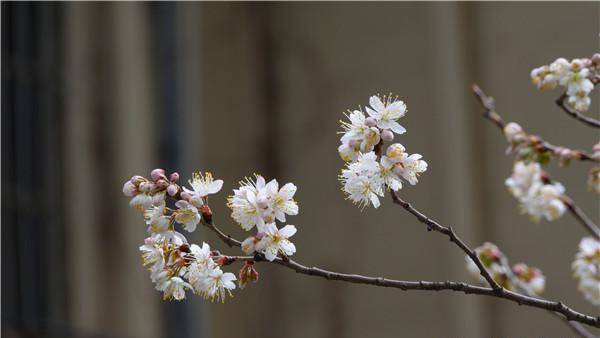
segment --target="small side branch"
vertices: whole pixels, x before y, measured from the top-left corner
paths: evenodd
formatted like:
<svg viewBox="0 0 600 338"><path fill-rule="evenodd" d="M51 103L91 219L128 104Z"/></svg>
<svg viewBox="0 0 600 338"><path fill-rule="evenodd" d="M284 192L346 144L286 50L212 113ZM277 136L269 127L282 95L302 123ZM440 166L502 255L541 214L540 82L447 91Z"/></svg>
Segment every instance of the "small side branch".
<svg viewBox="0 0 600 338"><path fill-rule="evenodd" d="M566 104L567 94L565 93L555 100L556 104L566 113L573 118L582 122L592 127L600 128L600 121L591 117L585 115L570 107Z"/></svg>
<svg viewBox="0 0 600 338"><path fill-rule="evenodd" d="M477 99L484 109L483 116L485 118L497 126L502 133L504 133L504 128L506 124L498 113L496 112L494 99L483 92L481 88L475 84L473 84L472 89ZM535 137L537 140L535 145L538 151L543 152L550 152L555 154L561 147L552 144L536 136ZM576 159L583 161L599 162L599 160L583 150L572 150L577 154Z"/></svg>

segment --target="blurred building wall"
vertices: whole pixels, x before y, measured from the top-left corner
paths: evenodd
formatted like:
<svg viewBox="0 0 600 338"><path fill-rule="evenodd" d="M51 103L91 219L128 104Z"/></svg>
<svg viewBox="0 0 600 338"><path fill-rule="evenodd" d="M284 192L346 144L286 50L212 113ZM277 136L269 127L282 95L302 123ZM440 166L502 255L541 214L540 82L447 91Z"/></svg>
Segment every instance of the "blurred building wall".
<svg viewBox="0 0 600 338"><path fill-rule="evenodd" d="M568 215L553 223L532 224L517 211L516 203L505 191L503 181L510 173L511 159L503 155L506 144L498 132L478 115L481 111L469 91L474 81L496 98L499 113L556 143L585 148L597 141L599 134L569 119L552 104L555 93L540 93L529 83L529 70L560 56L570 58L589 55L598 50L598 3L434 3L152 4L134 3L46 5L47 14L34 4L3 4L3 90L2 97L3 211L12 210L13 219L3 214L3 275L21 266L6 262L7 254L25 257L32 242L55 249L35 253L34 258L54 254L42 271L22 272L13 284L3 280L2 294L9 295L11 307L2 306L3 327L16 334L24 328L51 336L130 337L265 337L526 336L563 337L573 335L563 323L540 311L497 300L451 293L405 292L339 283L298 275L277 266L259 266L261 280L221 305L195 299L173 304L162 303L141 266L137 249L146 232L139 215L128 207L119 190L123 181L134 174L147 174L156 166L178 171L187 179L193 170L209 170L226 181L222 194L212 199L215 216L234 236L244 236L229 218L224 198L240 179L255 172L299 185L300 215L288 219L300 229L295 238L298 261L335 270L411 280L470 280L464 269L464 257L442 236L426 232L421 224L387 201L377 210L359 210L344 199L336 179L343 162L337 157L339 122L344 110L365 104L371 94L394 92L408 104L409 113L400 121L409 131L396 139L413 152L423 153L430 167L417 186L404 188L402 195L433 218L450 225L473 247L488 239L498 244L513 262L523 261L541 268L548 278L546 297L561 300L586 313L599 313L576 292L569 266L584 230ZM575 164L568 168L551 167L552 174L566 185L569 193L593 217L599 216L598 200L585 190L585 165ZM36 72L40 62L50 62L52 80L33 80L47 99L24 108L13 102L28 103L18 70ZM14 207L9 197L15 194L41 194L51 207L36 216L26 202ZM38 28L37 39L29 41L29 54L12 53L5 63L5 40L18 47L33 27ZM42 190L26 187L40 166L59 172L41 180ZM212 234L200 231L189 239L221 246ZM43 319L33 325L27 318L54 318L62 329L53 332ZM29 126L23 115L35 119L38 133L20 134ZM22 237L51 228L58 231L31 241ZM29 288L41 287L39 296L28 294ZM36 21L39 12L55 21ZM34 138L41 133L51 141ZM10 295L19 284L20 293Z"/></svg>

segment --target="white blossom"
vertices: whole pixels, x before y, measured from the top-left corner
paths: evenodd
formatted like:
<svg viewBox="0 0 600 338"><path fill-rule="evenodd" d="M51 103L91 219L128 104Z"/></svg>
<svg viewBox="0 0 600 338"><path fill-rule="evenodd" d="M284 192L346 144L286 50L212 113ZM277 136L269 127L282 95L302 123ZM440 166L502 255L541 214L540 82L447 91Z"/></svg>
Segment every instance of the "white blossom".
<svg viewBox="0 0 600 338"><path fill-rule="evenodd" d="M192 179L188 181L193 190L183 187L186 196L190 203L197 207L201 207L204 203L204 199L210 194L214 194L220 191L223 185L223 181L219 179L220 180L214 180L212 175L209 171L204 174L198 172L194 173Z"/></svg>
<svg viewBox="0 0 600 338"><path fill-rule="evenodd" d="M526 163L522 161L518 161L514 163L512 176L505 181L505 183L511 193L517 198L522 198L528 195L531 187L535 185L542 184L541 179L541 167L539 163L535 162Z"/></svg>
<svg viewBox="0 0 600 338"><path fill-rule="evenodd" d="M380 141L380 130L373 125L368 125L364 113L358 110L355 110L346 115L350 122L341 121L342 127L344 130L343 135L341 138L341 144L338 149L341 158L345 161L355 161L359 152L370 152Z"/></svg>
<svg viewBox="0 0 600 338"><path fill-rule="evenodd" d="M581 240L578 252L572 266L575 278L579 281L578 287L588 301L596 306L600 306L600 241L591 237L586 237Z"/></svg>
<svg viewBox="0 0 600 338"><path fill-rule="evenodd" d="M295 245L288 239L295 234L297 230L294 225L287 225L280 229L277 229L275 223L267 223L260 230L264 235L256 245L256 251L263 253L268 261L273 261L279 253L289 256L293 255L296 250Z"/></svg>
<svg viewBox="0 0 600 338"><path fill-rule="evenodd" d="M563 215L567 208L561 198L565 190L563 186L559 183L555 183L553 184L539 184L535 185L530 188L529 195L522 199L521 200L522 210L531 216L534 221L539 221L542 217L549 221L553 221Z"/></svg>
<svg viewBox="0 0 600 338"><path fill-rule="evenodd" d="M377 121L377 127L390 130L398 134L402 134L406 132L406 129L399 124L397 120L405 115L406 111L406 106L403 101L397 100L393 100L388 97L383 100L378 96L375 95L370 97L369 103L370 107L365 108L368 114Z"/></svg>
<svg viewBox="0 0 600 338"><path fill-rule="evenodd" d="M418 184L418 178L421 174L427 170L427 164L423 159L421 161L422 155L418 154L414 154L410 155L406 154L403 154L399 162L395 164L394 172L403 178L407 181L412 185Z"/></svg>
<svg viewBox="0 0 600 338"><path fill-rule="evenodd" d="M175 221L183 225L184 229L189 232L193 232L196 228L201 219L201 217L196 207L190 203L184 200L178 200L175 204L179 209L174 212L175 217Z"/></svg>
<svg viewBox="0 0 600 338"><path fill-rule="evenodd" d="M181 300L185 298L185 289L192 289L191 285L186 282L180 277L173 277L168 279L165 284L163 290L162 290L164 294L163 298L166 300Z"/></svg>
<svg viewBox="0 0 600 338"><path fill-rule="evenodd" d="M262 176L256 175L256 182L249 179L242 181L240 189L234 189L234 195L228 198L228 205L232 212L231 217L240 224L243 229L248 230L252 229L256 225L261 226L267 223L275 222L275 219L285 221L285 215L296 215L298 212L298 206L293 197L297 189L295 185L291 183L287 183L280 190L277 180L271 180L268 184Z"/></svg>
<svg viewBox="0 0 600 338"><path fill-rule="evenodd" d="M347 164L347 168L342 170L342 174L340 176L340 180L343 185L343 191L347 194L347 198L358 205L363 208L370 203L376 208L380 206L379 196L384 197L383 181L379 174L380 170L380 166L377 161L377 157L373 151L368 153L359 155L357 162Z"/></svg>
<svg viewBox="0 0 600 338"><path fill-rule="evenodd" d="M235 289L235 284L236 276L232 273L225 273L218 267L209 270L206 276L198 286L200 287L196 290L203 298L214 300L215 298L219 301L223 302L227 294L231 295L231 290Z"/></svg>
<svg viewBox="0 0 600 338"><path fill-rule="evenodd" d="M170 218L165 215L166 208L164 203L155 206L151 206L144 212L144 216L147 226L148 224L148 233L163 233L169 230Z"/></svg>
<svg viewBox="0 0 600 338"><path fill-rule="evenodd" d="M536 68L531 72L532 81L540 90L553 89L558 85L563 86L566 90L567 99L566 102L577 111L584 112L588 110L591 103L589 93L593 90L594 85L591 79L591 72L589 67L592 66L590 59L574 59L570 62L563 58L559 58L548 66L544 66Z"/></svg>

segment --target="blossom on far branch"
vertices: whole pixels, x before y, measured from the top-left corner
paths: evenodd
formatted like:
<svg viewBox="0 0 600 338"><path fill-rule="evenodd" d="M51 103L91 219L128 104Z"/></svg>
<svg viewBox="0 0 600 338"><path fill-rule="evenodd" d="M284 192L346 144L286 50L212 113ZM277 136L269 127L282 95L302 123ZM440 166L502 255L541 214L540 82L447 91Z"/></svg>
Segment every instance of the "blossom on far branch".
<svg viewBox="0 0 600 338"><path fill-rule="evenodd" d="M596 306L600 306L600 241L591 237L586 237L581 240L575 260L572 265L574 276L579 282L578 286L579 290L589 302Z"/></svg>
<svg viewBox="0 0 600 338"><path fill-rule="evenodd" d="M547 183L543 176L540 164L535 162L526 163L522 161L518 161L514 163L512 176L507 179L505 183L511 193L520 203L522 212L529 214L532 219L537 222L542 218L551 221L556 219L563 215L566 210L566 207L562 199L565 190L561 183Z"/></svg>
<svg viewBox="0 0 600 338"><path fill-rule="evenodd" d="M508 154L513 154L517 160L524 161L533 161L541 164L545 164L549 163L552 157L557 158L559 165L567 165L573 160L578 160L585 159L599 161L600 157L597 159L580 150L575 150L564 147L550 145L543 140L538 136L526 133L520 125L514 122L509 122L504 126L503 131L506 138L509 144L507 151Z"/></svg>
<svg viewBox="0 0 600 338"><path fill-rule="evenodd" d="M520 292L524 292L530 295L539 295L545 290L545 277L538 268L530 267L523 263L518 263L511 267L510 266L506 257L494 243L486 242L474 250L484 267L498 284L509 290ZM465 256L467 263L466 267L468 272L482 285L486 284L486 280L482 276L478 267L469 256Z"/></svg>
<svg viewBox="0 0 600 338"><path fill-rule="evenodd" d="M589 190L597 194L600 194L600 166L599 166L591 168L588 175L587 185Z"/></svg>
<svg viewBox="0 0 600 338"><path fill-rule="evenodd" d="M599 75L598 70L598 65L600 62L600 55L596 54L591 59L583 58L569 61L563 58L559 58L550 64L539 67L532 70L530 75L533 83L541 90L553 89L560 85L566 89L567 103L576 110L582 112L586 112L589 108L591 101L589 94L594 89L594 81L597 81Z"/></svg>

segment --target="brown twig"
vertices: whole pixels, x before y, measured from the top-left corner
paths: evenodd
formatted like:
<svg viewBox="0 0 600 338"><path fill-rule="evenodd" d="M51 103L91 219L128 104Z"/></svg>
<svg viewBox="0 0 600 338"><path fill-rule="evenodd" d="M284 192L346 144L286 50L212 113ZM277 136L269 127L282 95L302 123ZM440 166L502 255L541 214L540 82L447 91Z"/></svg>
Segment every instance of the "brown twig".
<svg viewBox="0 0 600 338"><path fill-rule="evenodd" d="M571 198L567 196L563 196L562 200L565 205L574 218L588 230L595 238L600 239L600 229L583 211L583 210L578 207Z"/></svg>
<svg viewBox="0 0 600 338"><path fill-rule="evenodd" d="M479 86L473 83L472 89L477 99L485 110L483 116L499 128L502 133L504 133L504 128L506 124L501 117L495 110L495 103L493 98L486 95ZM555 155L561 147L554 145L542 139L538 136L532 135L528 135L530 139L535 140L535 146L537 151L542 152L549 152ZM600 160L594 157L590 154L582 150L572 150L576 155L575 159L583 161L600 162Z"/></svg>
<svg viewBox="0 0 600 338"><path fill-rule="evenodd" d="M575 119L580 121L588 125L596 128L600 128L600 121L591 117L587 116L568 106L565 101L567 97L567 93L565 93L555 100L556 104L565 112L570 116Z"/></svg>
<svg viewBox="0 0 600 338"><path fill-rule="evenodd" d="M277 257L272 263L280 265L305 275L321 277L330 280L335 280L353 283L395 288L403 290L423 290L436 291L447 290L472 294L484 295L508 300L518 304L543 309L560 315L568 320L577 322L596 327L600 327L600 317L595 317L583 314L572 309L561 302L551 301L519 294L502 288L498 289L476 286L461 282L447 281L441 282L419 281L407 281L390 279L382 277L372 277L355 274L347 274L330 271L316 267L307 267L287 257ZM228 235L223 232L212 223L202 221L203 225L215 232L220 239L226 244L231 247L241 247L241 242ZM266 262L260 254L254 256L256 262ZM429 220L426 216L424 220Z"/></svg>

